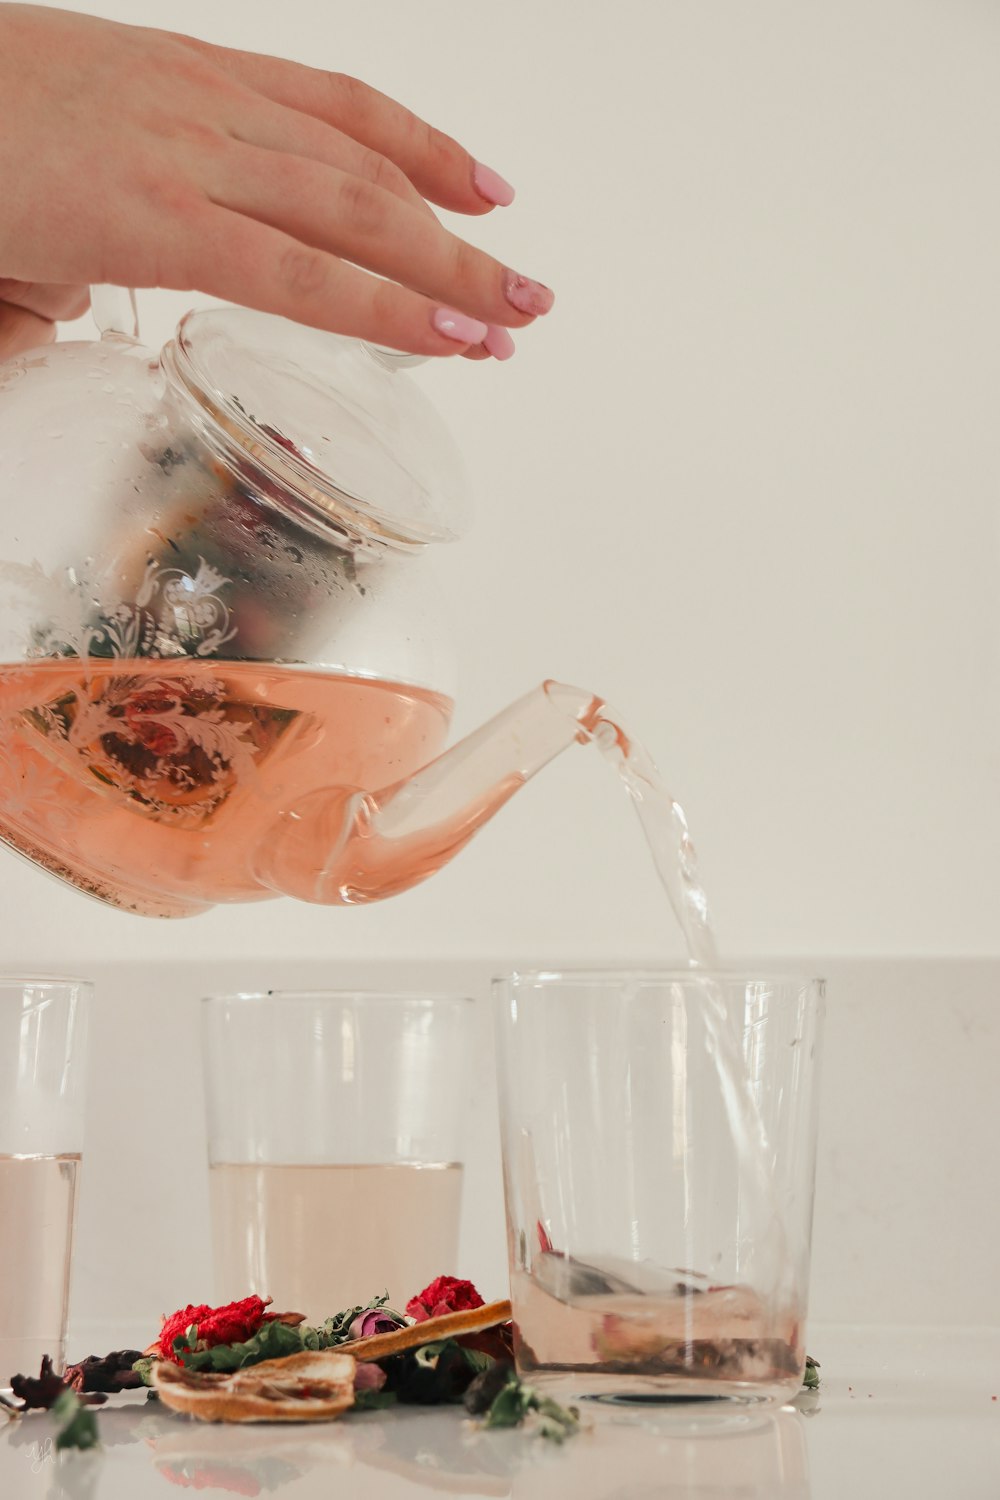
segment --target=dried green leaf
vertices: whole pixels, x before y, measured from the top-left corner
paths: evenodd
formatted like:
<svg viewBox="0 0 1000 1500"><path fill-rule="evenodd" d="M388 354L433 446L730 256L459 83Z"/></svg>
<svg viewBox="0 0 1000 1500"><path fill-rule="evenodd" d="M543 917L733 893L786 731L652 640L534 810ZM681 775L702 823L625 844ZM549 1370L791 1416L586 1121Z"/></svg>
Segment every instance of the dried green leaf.
<svg viewBox="0 0 1000 1500"><path fill-rule="evenodd" d="M494 1361L473 1380L464 1396L464 1404L467 1411L476 1416L485 1415L490 1409L496 1398L506 1385L515 1378L513 1366L510 1362Z"/></svg>
<svg viewBox="0 0 1000 1500"><path fill-rule="evenodd" d="M96 1419L93 1411L82 1403L75 1391L67 1390L58 1397L52 1408L53 1415L60 1424L55 1442L57 1449L77 1448L86 1449L100 1445Z"/></svg>
<svg viewBox="0 0 1000 1500"><path fill-rule="evenodd" d="M152 1387L152 1369L156 1361L155 1356L142 1356L134 1362L132 1368L144 1386Z"/></svg>
<svg viewBox="0 0 1000 1500"><path fill-rule="evenodd" d="M398 1397L394 1391L378 1390L364 1390L355 1392L353 1411L379 1410L394 1406L398 1403Z"/></svg>
<svg viewBox="0 0 1000 1500"><path fill-rule="evenodd" d="M560 1443L579 1430L579 1411L574 1407L564 1407L552 1399L541 1394L533 1387L523 1384L512 1368L507 1367L505 1381L494 1398L485 1418L485 1427L498 1428L520 1426L531 1413L537 1418L537 1431L540 1436ZM490 1376L479 1378L483 1383L483 1390L488 1390ZM493 1376L494 1382L501 1377Z"/></svg>
<svg viewBox="0 0 1000 1500"><path fill-rule="evenodd" d="M530 1393L515 1376L506 1383L494 1400L486 1416L485 1426L489 1428L501 1428L517 1426L522 1424L529 1409Z"/></svg>
<svg viewBox="0 0 1000 1500"><path fill-rule="evenodd" d="M540 1435L558 1442L564 1441L566 1437L575 1434L579 1429L579 1410L575 1407L563 1407L550 1398L540 1396L532 1390L531 1409L538 1414Z"/></svg>

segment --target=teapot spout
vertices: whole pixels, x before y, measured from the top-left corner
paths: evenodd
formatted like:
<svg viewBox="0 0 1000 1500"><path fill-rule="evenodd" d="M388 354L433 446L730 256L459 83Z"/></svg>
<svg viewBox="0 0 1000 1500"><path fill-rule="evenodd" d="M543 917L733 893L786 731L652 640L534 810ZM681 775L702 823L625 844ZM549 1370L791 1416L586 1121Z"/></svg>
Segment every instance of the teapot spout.
<svg viewBox="0 0 1000 1500"><path fill-rule="evenodd" d="M599 697L568 685L546 681L407 779L375 792L343 786L316 789L280 815L257 854L256 873L262 883L278 893L319 904L362 904L397 894L426 879L449 861L519 788L569 745L588 740L605 704Z"/></svg>

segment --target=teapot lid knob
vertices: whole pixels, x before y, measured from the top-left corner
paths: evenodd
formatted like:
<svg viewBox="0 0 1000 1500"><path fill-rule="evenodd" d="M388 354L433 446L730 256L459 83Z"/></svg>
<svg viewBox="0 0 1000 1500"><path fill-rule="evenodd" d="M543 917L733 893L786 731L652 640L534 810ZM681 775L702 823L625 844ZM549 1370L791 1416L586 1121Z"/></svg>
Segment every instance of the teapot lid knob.
<svg viewBox="0 0 1000 1500"><path fill-rule="evenodd" d="M91 308L93 318L101 336L120 335L136 341L139 337L138 313L134 289L108 284L98 284L90 286Z"/></svg>

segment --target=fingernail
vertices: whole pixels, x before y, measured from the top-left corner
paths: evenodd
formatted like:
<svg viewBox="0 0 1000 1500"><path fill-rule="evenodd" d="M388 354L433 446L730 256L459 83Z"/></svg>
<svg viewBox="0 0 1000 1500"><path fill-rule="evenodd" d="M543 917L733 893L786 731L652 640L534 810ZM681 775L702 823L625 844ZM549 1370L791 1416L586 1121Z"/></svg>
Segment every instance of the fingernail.
<svg viewBox="0 0 1000 1500"><path fill-rule="evenodd" d="M514 201L515 190L500 174L484 164L475 162L473 172L473 182L476 190L483 199L492 204L499 206L508 206Z"/></svg>
<svg viewBox="0 0 1000 1500"><path fill-rule="evenodd" d="M490 354L497 360L504 361L510 358L515 352L515 343L508 330L500 325L490 325L486 336L483 341L483 345Z"/></svg>
<svg viewBox="0 0 1000 1500"><path fill-rule="evenodd" d="M448 307L438 307L432 315L432 323L435 329L444 336L463 344L476 344L484 342L488 332L487 324Z"/></svg>
<svg viewBox="0 0 1000 1500"><path fill-rule="evenodd" d="M507 300L514 308L523 313L535 316L547 313L554 303L554 293L546 286L538 282L514 273L510 271L505 280L503 290Z"/></svg>

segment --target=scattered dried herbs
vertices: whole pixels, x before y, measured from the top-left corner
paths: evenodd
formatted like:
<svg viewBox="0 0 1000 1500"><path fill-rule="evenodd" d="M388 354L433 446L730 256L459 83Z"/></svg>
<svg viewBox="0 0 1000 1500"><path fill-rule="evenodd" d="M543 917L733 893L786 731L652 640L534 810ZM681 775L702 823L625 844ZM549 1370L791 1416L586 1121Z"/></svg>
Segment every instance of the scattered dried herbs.
<svg viewBox="0 0 1000 1500"><path fill-rule="evenodd" d="M384 1389L378 1390L355 1389L354 1411L382 1410L396 1405L398 1401L396 1393Z"/></svg>
<svg viewBox="0 0 1000 1500"><path fill-rule="evenodd" d="M485 1369L473 1380L465 1394L464 1401L465 1408L471 1415L480 1416L487 1414L495 1400L514 1377L513 1363L507 1361L496 1361Z"/></svg>
<svg viewBox="0 0 1000 1500"><path fill-rule="evenodd" d="M244 1341L224 1343L218 1341L205 1348L202 1325L194 1320L170 1340L171 1358L194 1372L229 1373L253 1364L302 1352L331 1348L349 1342L358 1335L351 1328L368 1313L377 1315L375 1321L392 1321L392 1326L402 1326L404 1319L387 1306L388 1296L383 1294L366 1304L346 1309L315 1327L304 1324L297 1315L265 1315L254 1333ZM150 1372L154 1356L137 1356L131 1367L141 1384L151 1385ZM164 1322L167 1329L177 1327L178 1314ZM294 1317L295 1321L286 1321L286 1316Z"/></svg>
<svg viewBox="0 0 1000 1500"><path fill-rule="evenodd" d="M487 1397L492 1394L483 1424L488 1428L504 1428L520 1426L530 1417L534 1417L538 1435L560 1443L580 1430L579 1410L575 1407L565 1407L522 1382L510 1365L491 1369L479 1378L481 1386L474 1382L466 1396L466 1408L482 1410Z"/></svg>
<svg viewBox="0 0 1000 1500"><path fill-rule="evenodd" d="M100 1445L95 1415L75 1391L66 1388L53 1404L51 1412L60 1425L55 1441L57 1449L77 1448L86 1449Z"/></svg>
<svg viewBox="0 0 1000 1500"><path fill-rule="evenodd" d="M460 1402L466 1391L482 1369L483 1356L463 1348L453 1339L446 1339L389 1357L380 1363L386 1374L385 1391L395 1395L400 1404L435 1405Z"/></svg>
<svg viewBox="0 0 1000 1500"><path fill-rule="evenodd" d="M96 1393L117 1394L124 1390L141 1388L144 1383L134 1369L134 1365L142 1356L139 1350L117 1350L102 1357L91 1355L75 1364L67 1365L63 1379L68 1386L79 1393Z"/></svg>
<svg viewBox="0 0 1000 1500"><path fill-rule="evenodd" d="M35 1377L16 1374L11 1377L11 1391L23 1404L20 1410L24 1411L34 1409L47 1410L52 1408L57 1400L68 1388L62 1378L53 1371L51 1358L47 1355L42 1357L39 1376Z"/></svg>
<svg viewBox="0 0 1000 1500"><path fill-rule="evenodd" d="M85 1383L84 1368L101 1367L115 1360L130 1360L138 1351L120 1351L99 1361L94 1355L76 1366L68 1366L64 1378L54 1373L50 1356L43 1356L39 1375L35 1377L18 1374L11 1377L11 1393L21 1401L20 1407L4 1400L4 1406L16 1415L32 1410L54 1410L61 1397L71 1390L78 1396L80 1404L89 1406L102 1405L107 1399L107 1393L141 1384L136 1377L130 1375L124 1387L104 1383L110 1376L89 1376L93 1383Z"/></svg>

